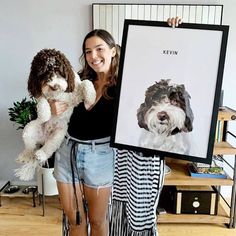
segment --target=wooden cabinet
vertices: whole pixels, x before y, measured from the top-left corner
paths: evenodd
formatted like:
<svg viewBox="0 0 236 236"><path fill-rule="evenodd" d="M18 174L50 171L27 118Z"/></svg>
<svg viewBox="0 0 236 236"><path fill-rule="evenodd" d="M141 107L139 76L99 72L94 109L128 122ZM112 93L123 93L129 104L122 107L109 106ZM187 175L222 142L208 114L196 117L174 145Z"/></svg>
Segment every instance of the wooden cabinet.
<svg viewBox="0 0 236 236"><path fill-rule="evenodd" d="M236 148L227 142L228 135L232 135L235 139L236 138L228 129L228 122L236 119L236 111L233 110L227 107L224 107L219 110L218 117L218 121L223 122L222 131L222 136L221 140L216 140L214 150L214 155L220 155L223 161L227 163L233 171L233 178L222 179L212 178L194 178L190 176L188 170L188 166L189 162L182 160L176 160L171 158L167 158L166 161L167 165L171 168L171 173L165 176L164 186L214 186L218 191L220 200L218 204L218 211L217 215L189 214L172 214L170 213L158 215L158 223L222 223L226 224L230 228L235 228L236 212L236 206L235 202L236 198L236 165L235 161L236 157ZM232 186L231 198L230 202L226 204L224 197L220 193L220 186ZM224 157L226 155L231 155L234 160L234 166L232 166L226 161ZM223 208L222 206L226 206Z"/></svg>

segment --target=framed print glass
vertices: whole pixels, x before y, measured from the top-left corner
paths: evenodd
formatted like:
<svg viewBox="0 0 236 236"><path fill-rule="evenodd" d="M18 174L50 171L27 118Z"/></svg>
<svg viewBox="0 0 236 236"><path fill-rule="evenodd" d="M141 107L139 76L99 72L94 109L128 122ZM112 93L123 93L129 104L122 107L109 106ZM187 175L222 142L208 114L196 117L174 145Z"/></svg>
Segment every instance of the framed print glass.
<svg viewBox="0 0 236 236"><path fill-rule="evenodd" d="M217 25L184 23L174 29L168 26L166 22L135 20L125 20L121 49L121 54L118 78L118 84L113 132L111 139L111 146L121 149L128 149L153 155L158 155L205 163L210 163L212 158L215 137L215 133L222 82L229 26Z"/></svg>

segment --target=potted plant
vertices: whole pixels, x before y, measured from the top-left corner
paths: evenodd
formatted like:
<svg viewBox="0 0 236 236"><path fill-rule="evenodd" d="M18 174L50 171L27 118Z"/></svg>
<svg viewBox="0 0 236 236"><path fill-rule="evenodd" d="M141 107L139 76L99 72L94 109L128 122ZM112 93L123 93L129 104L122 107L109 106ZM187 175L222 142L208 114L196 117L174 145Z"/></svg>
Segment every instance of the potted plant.
<svg viewBox="0 0 236 236"><path fill-rule="evenodd" d="M8 108L10 118L10 122L11 121L18 125L17 130L22 129L24 128L26 124L33 120L37 118L36 103L35 99L32 98L29 100L28 101L26 97L19 102L19 101L13 103L14 106L10 108Z"/></svg>
<svg viewBox="0 0 236 236"><path fill-rule="evenodd" d="M25 126L31 121L37 118L36 100L33 98L27 99L26 97L21 100L22 101L17 101L13 103L13 107L8 108L8 112L10 117L10 121L15 122L13 123L17 125L17 130L24 129ZM37 174L37 178L38 190L41 195L44 191L45 195L56 195L57 191L56 182L52 174L54 169L54 162L55 154L53 154L53 156L47 160L47 161L43 166L39 166ZM44 190L43 192L42 187L42 181L44 184Z"/></svg>

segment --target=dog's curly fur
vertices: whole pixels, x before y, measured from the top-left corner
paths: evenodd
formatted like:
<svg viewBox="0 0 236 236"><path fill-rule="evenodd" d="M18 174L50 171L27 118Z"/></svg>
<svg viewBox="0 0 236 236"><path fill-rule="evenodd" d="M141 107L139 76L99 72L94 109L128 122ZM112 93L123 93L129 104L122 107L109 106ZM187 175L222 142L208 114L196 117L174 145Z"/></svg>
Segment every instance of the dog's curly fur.
<svg viewBox="0 0 236 236"><path fill-rule="evenodd" d="M33 59L32 63L31 64L31 68L28 81L28 90L31 96L37 98L41 96L42 96L42 89L45 83L52 78L53 74L57 74L66 79L68 86L65 92L72 92L74 89L75 84L74 83L74 76L75 78L74 72L70 63L63 53L54 49L43 49L37 53Z"/></svg>
<svg viewBox="0 0 236 236"><path fill-rule="evenodd" d="M90 106L95 102L96 96L96 92L91 81L87 80L81 81L77 73L75 73L69 61L63 53L54 49L42 49L33 59L31 66L31 69L28 81L28 90L31 96L35 97L37 101L37 119L30 122L26 125L23 131L23 140L26 148L20 154L17 159L17 161L24 164L14 173L22 180L30 180L34 177L35 170L38 164L44 164L47 159L58 149L66 134L68 123L74 107L84 100L85 106ZM68 109L60 115L54 116L51 112L50 104L47 101L51 99L52 100L65 101L68 105Z"/></svg>
<svg viewBox="0 0 236 236"><path fill-rule="evenodd" d="M189 150L189 146L186 133L191 132L193 128L193 120L194 118L192 110L190 106L190 96L182 83L181 85L171 84L169 80L163 80L163 79L151 86L146 90L144 103L142 103L137 111L138 126L144 129L140 138L140 146L148 148L153 148L159 150L171 152L183 153L187 154Z"/></svg>

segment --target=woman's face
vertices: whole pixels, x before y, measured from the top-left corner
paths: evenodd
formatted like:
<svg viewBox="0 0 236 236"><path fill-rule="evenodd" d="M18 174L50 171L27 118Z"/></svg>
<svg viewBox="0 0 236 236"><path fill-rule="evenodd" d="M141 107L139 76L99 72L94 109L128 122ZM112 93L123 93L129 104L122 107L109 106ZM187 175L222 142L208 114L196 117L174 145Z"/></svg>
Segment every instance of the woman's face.
<svg viewBox="0 0 236 236"><path fill-rule="evenodd" d="M97 73L103 73L108 74L109 72L112 59L112 57L114 57L116 53L115 47L114 46L111 50L109 47L106 42L99 37L98 36L94 36L92 37L87 39L85 43L85 58L90 67Z"/></svg>

